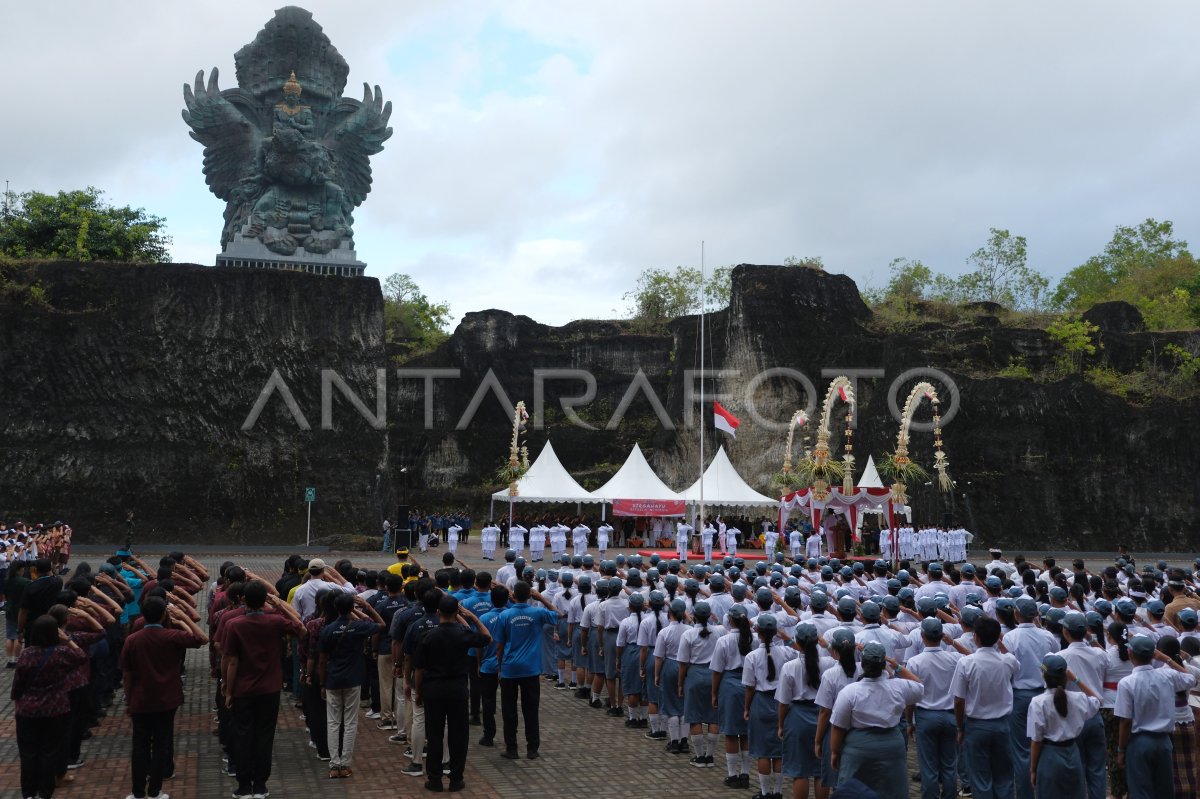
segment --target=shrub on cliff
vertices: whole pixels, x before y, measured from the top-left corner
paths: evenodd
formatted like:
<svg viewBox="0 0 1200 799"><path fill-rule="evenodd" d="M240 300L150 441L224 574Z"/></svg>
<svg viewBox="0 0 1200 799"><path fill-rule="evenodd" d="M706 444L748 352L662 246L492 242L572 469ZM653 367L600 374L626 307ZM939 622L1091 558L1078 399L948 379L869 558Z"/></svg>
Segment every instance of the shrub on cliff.
<svg viewBox="0 0 1200 799"><path fill-rule="evenodd" d="M165 220L140 208L113 206L103 200L103 192L90 186L83 190L61 191L54 195L33 191L20 194L6 192L0 212L0 253L14 259L47 259L85 261L116 261L158 263L169 260L170 238L164 234Z"/></svg>

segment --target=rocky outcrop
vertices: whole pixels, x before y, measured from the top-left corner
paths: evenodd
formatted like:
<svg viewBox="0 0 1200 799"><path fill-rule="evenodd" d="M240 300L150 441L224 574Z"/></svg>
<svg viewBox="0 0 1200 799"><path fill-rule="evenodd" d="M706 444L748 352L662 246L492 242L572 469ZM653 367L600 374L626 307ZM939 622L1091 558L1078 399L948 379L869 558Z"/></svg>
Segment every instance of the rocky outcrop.
<svg viewBox="0 0 1200 799"><path fill-rule="evenodd" d="M384 366L381 295L377 281L182 265L44 263L6 270L14 283L41 287L45 300L10 290L0 305L0 352L4 413L0 420L0 519L69 520L86 540L124 539L126 513L133 511L138 540L304 542L305 532L304 488L319 489L313 512L314 533L377 528L376 475L382 475L387 461L387 431L373 428L352 411L336 387L331 390L331 429L322 429L321 369L332 369L374 409L375 369ZM242 429L261 391L276 369L311 429L301 429L278 394L271 397L252 429Z"/></svg>

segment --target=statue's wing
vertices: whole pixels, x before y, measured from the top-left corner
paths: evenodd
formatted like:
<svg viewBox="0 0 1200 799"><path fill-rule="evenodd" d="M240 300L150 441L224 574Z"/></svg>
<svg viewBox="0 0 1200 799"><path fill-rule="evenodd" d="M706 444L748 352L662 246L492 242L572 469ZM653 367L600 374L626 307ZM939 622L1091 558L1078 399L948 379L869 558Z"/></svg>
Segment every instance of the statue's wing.
<svg viewBox="0 0 1200 799"><path fill-rule="evenodd" d="M344 99L335 110L335 122L323 138L323 143L334 156L337 170L336 180L355 207L360 205L370 191L371 181L370 156L382 151L384 142L392 135L392 129L387 125L391 112L391 102L384 103L380 88L376 85L373 95L369 86L364 83L364 97L362 102Z"/></svg>
<svg viewBox="0 0 1200 799"><path fill-rule="evenodd" d="M253 168L261 133L251 119L240 109L223 96L218 87L218 70L213 67L206 87L202 70L196 74L194 88L184 83L185 108L182 113L184 120L191 128L190 136L204 146L204 171L208 185L219 198L229 201L236 186Z"/></svg>

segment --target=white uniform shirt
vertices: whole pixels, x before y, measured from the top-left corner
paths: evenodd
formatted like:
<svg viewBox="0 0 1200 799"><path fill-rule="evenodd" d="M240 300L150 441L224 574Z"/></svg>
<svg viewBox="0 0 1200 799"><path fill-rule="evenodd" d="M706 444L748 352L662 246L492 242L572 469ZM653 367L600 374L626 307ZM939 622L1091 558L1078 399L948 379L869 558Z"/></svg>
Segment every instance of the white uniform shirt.
<svg viewBox="0 0 1200 799"><path fill-rule="evenodd" d="M668 659L677 660L679 641L690 627L673 620L658 634L654 649L654 657Z"/></svg>
<svg viewBox="0 0 1200 799"><path fill-rule="evenodd" d="M1065 742L1073 740L1079 736L1086 722L1096 714L1100 708L1100 700L1080 693L1067 693L1068 712L1065 718L1058 713L1053 704L1054 691L1048 690L1032 699L1028 708L1027 727L1027 737L1033 741Z"/></svg>
<svg viewBox="0 0 1200 799"><path fill-rule="evenodd" d="M739 649L740 634L738 630L732 628L728 634L722 636L717 642L709 666L714 673L743 669L744 658Z"/></svg>
<svg viewBox="0 0 1200 799"><path fill-rule="evenodd" d="M609 541L613 528L607 524L602 524L597 529L597 538L598 546L604 547Z"/></svg>
<svg viewBox="0 0 1200 799"><path fill-rule="evenodd" d="M1172 733L1175 725L1175 693L1189 689L1196 685L1196 678L1189 673L1178 672L1170 668L1155 668L1150 665L1134 666L1132 673L1119 681L1113 715L1121 719L1132 719L1132 732Z"/></svg>
<svg viewBox="0 0 1200 799"><path fill-rule="evenodd" d="M1098 696L1102 696L1103 686L1107 679L1107 658L1105 650L1080 642L1074 642L1058 653L1066 660L1069 668L1077 678ZM1070 681L1066 687L1068 691L1079 692L1081 688Z"/></svg>
<svg viewBox="0 0 1200 799"><path fill-rule="evenodd" d="M962 658L956 665L951 688L954 698L965 700L965 713L968 718L985 719L1002 718L1013 711L1013 682L1021 667L1014 655L1000 652L993 647L979 647L973 654Z"/></svg>
<svg viewBox="0 0 1200 799"><path fill-rule="evenodd" d="M832 724L843 729L880 728L895 728L906 706L917 703L924 696L924 689L921 683L905 679L892 679L882 676L875 678L865 678L848 686L840 692L834 704L830 719Z"/></svg>
<svg viewBox="0 0 1200 799"><path fill-rule="evenodd" d="M1004 637L1004 644L1009 653L1016 657L1021 667L1013 683L1014 689L1033 690L1042 688L1044 684L1041 669L1042 660L1047 654L1059 652L1060 645L1057 638L1051 633L1032 624L1023 622L1014 630L1008 631Z"/></svg>
<svg viewBox="0 0 1200 799"><path fill-rule="evenodd" d="M818 533L814 532L806 538L805 551L806 557L813 558L819 558L821 553L821 538Z"/></svg>
<svg viewBox="0 0 1200 799"><path fill-rule="evenodd" d="M743 667L742 684L757 691L769 691L773 693L778 689L784 665L795 658L799 653L793 647L780 645L774 638L768 651L760 640L756 640L755 647L746 655ZM768 673L768 656L775 663L775 678L771 680Z"/></svg>
<svg viewBox="0 0 1200 799"><path fill-rule="evenodd" d="M780 674L775 699L782 705L787 705L795 701L815 701L820 685L820 678L818 677L818 687L808 685L807 676L806 655L797 652L797 656L785 664ZM834 663L830 658L818 656L818 676L822 673Z"/></svg>
<svg viewBox="0 0 1200 799"><path fill-rule="evenodd" d="M452 541L457 542L459 539L459 535L462 529L460 525L454 524L449 527L447 531L447 542Z"/></svg>
<svg viewBox="0 0 1200 799"><path fill-rule="evenodd" d="M1106 647L1105 653L1106 657L1105 682L1103 688L1102 707L1108 709L1114 709L1117 695L1117 687L1120 681L1131 674L1134 667L1129 659L1121 660L1118 648L1111 644Z"/></svg>
<svg viewBox="0 0 1200 799"><path fill-rule="evenodd" d="M643 619L638 631L637 644L641 647L654 647L658 638L660 629L665 629L669 622L667 611L660 611L656 614L651 611L644 614Z"/></svg>
<svg viewBox="0 0 1200 799"><path fill-rule="evenodd" d="M617 631L616 646L619 647L636 646L641 621L645 621L645 612L640 622L636 615L631 615L621 621Z"/></svg>
<svg viewBox="0 0 1200 799"><path fill-rule="evenodd" d="M710 633L707 637L701 637L702 627L698 625L687 628L679 640L676 657L679 662L706 666L711 660L717 640L726 633L725 628L710 621L707 627Z"/></svg>
<svg viewBox="0 0 1200 799"><path fill-rule="evenodd" d="M822 671L821 680L815 701L818 707L831 710L834 706L836 698L844 688L853 683L862 673L861 664L856 663L854 673L848 677L841 663L835 660L833 665Z"/></svg>
<svg viewBox="0 0 1200 799"><path fill-rule="evenodd" d="M953 710L954 700L951 687L957 664L963 657L955 650L949 650L938 647L928 647L908 661L907 668L919 677L925 687L924 697L916 705L922 709L944 711Z"/></svg>

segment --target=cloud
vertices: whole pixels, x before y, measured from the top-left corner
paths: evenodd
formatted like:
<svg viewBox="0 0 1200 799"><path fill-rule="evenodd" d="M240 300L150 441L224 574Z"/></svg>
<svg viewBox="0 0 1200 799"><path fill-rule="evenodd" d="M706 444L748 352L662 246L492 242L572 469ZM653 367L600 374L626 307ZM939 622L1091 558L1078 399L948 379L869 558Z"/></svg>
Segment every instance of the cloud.
<svg viewBox="0 0 1200 799"><path fill-rule="evenodd" d="M1200 73L1200 55L1191 40L1200 8L1179 3L847 4L664 2L651 4L471 3L334 3L306 4L351 66L349 94L364 80L380 84L393 105L394 137L373 161L375 190L356 214L357 251L376 277L407 270L433 299L449 300L455 315L496 306L552 323L610 314L644 267L697 263L702 240L711 265L821 255L830 269L880 283L893 256L920 258L936 269L957 272L994 226L1027 236L1032 265L1056 277L1102 248L1114 226L1152 217L1174 219L1180 236L1197 240L1197 205L1190 179L1200 165L1194 141L1200 112L1189 100ZM219 236L222 206L204 187L200 151L180 119L181 85L202 68L221 67L223 87L233 86L232 56L272 15L274 3L211 3L198 8L144 1L106 6L23 4L8 9L0 47L24 72L2 90L10 122L0 130L6 177L16 191L97 185L116 200L166 215L178 259L211 262Z"/></svg>

